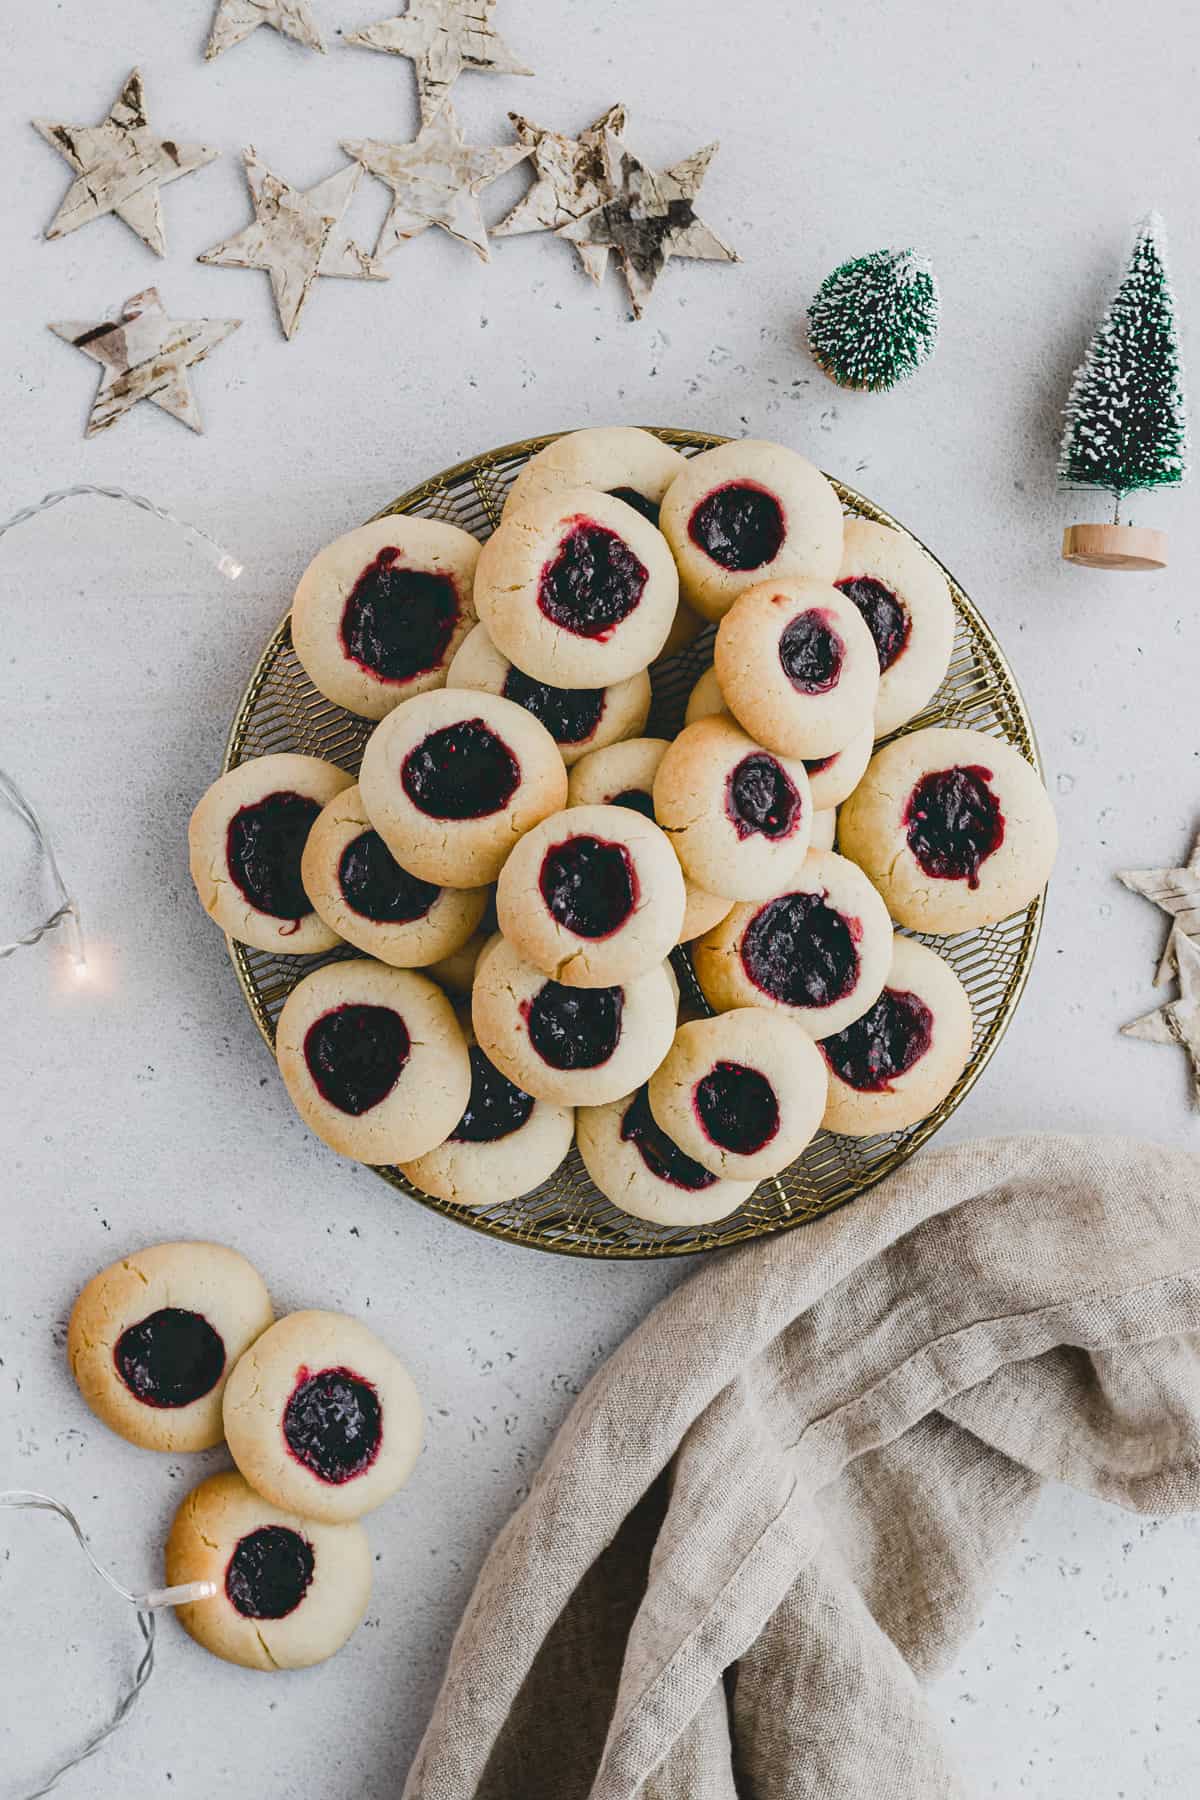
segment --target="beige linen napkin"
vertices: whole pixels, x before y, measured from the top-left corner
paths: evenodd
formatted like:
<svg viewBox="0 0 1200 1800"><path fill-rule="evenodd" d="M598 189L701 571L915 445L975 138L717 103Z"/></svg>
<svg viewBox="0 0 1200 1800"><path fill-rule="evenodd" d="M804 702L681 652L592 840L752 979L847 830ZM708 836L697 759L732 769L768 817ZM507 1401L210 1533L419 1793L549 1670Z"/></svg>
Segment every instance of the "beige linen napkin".
<svg viewBox="0 0 1200 1800"><path fill-rule="evenodd" d="M922 1682L945 1665L981 1616L996 1560L1012 1541L1044 1480L1053 1478L1139 1512L1172 1513L1200 1506L1200 1158L1125 1141L1033 1136L928 1152L849 1208L782 1237L713 1259L644 1321L578 1398L527 1498L493 1546L453 1646L446 1680L405 1790L407 1800L948 1800L973 1791L952 1769L923 1701Z"/></svg>

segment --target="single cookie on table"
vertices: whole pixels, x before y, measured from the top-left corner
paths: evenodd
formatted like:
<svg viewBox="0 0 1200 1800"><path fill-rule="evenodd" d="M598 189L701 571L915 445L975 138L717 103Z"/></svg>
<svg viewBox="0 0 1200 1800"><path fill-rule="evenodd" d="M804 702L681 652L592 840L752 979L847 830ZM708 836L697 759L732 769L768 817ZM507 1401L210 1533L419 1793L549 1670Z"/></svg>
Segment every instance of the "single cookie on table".
<svg viewBox="0 0 1200 1800"><path fill-rule="evenodd" d="M353 777L335 765L309 755L282 753L251 759L222 775L202 797L191 815L188 831L191 876L204 909L228 935L251 947L283 954L314 954L334 948L340 939L315 910L302 884L301 865L306 839L324 805L353 784Z"/></svg>
<svg viewBox="0 0 1200 1800"><path fill-rule="evenodd" d="M845 1135L866 1136L904 1129L927 1117L946 1098L963 1072L970 1055L973 1031L972 1009L964 987L948 961L917 940L896 935L885 988L873 1007L847 1028L819 1043L829 1070L828 1100L823 1120L824 1129Z"/></svg>
<svg viewBox="0 0 1200 1800"><path fill-rule="evenodd" d="M831 850L835 847L837 831L837 809L821 809L813 813L810 850Z"/></svg>
<svg viewBox="0 0 1200 1800"><path fill-rule="evenodd" d="M567 782L565 765L550 733L531 714L511 700L467 690L443 689L420 696L393 711L374 731L364 752L358 783L367 816L399 863L421 879L446 886L473 888L494 882L514 842L535 824L565 805Z"/></svg>
<svg viewBox="0 0 1200 1800"><path fill-rule="evenodd" d="M454 954L473 934L482 920L492 891L487 886L471 889L443 887L423 881L400 866L368 820L357 785L344 790L322 810L306 841L301 864L302 883L315 909L339 937L375 958L396 967L422 967Z"/></svg>
<svg viewBox="0 0 1200 1800"><path fill-rule="evenodd" d="M522 706L543 724L553 737L568 768L589 751L641 733L651 705L651 682L645 669L610 687L577 689L553 687L534 680L508 661L492 642L484 625L477 625L467 637L455 657L447 677L447 687L496 693Z"/></svg>
<svg viewBox="0 0 1200 1800"><path fill-rule="evenodd" d="M112 1430L139 1447L172 1453L209 1449L223 1439L221 1405L226 1379L240 1357L274 1319L264 1280L243 1256L224 1246L203 1241L155 1244L129 1255L91 1277L74 1304L68 1328L67 1350L70 1369L87 1405Z"/></svg>
<svg viewBox="0 0 1200 1800"><path fill-rule="evenodd" d="M470 1067L466 1043L450 1002L432 981L412 971L393 968L371 959L358 958L325 964L302 979L289 993L277 1024L276 1051L280 1072L294 1106L312 1131L338 1153L378 1167L413 1159L442 1142L460 1117L470 1092Z"/></svg>
<svg viewBox="0 0 1200 1800"><path fill-rule="evenodd" d="M537 501L502 523L484 547L476 572L475 601L479 617L503 655L535 680L568 688L604 688L645 670L663 649L674 620L679 597L676 568L663 536L626 502L593 490L575 489Z"/></svg>
<svg viewBox="0 0 1200 1800"><path fill-rule="evenodd" d="M719 1012L750 1006L782 1009L817 1040L842 1030L874 1005L883 988L892 954L892 924L880 895L856 865L833 851L813 851L788 889L765 901L737 905L724 921L694 945L692 955L697 979L708 1002Z"/></svg>
<svg viewBox="0 0 1200 1800"><path fill-rule="evenodd" d="M967 930L1000 920L1029 904L1046 885L1057 851L1057 827L1051 802L1037 773L1012 746L984 734L958 729L929 728L897 739L874 755L863 781L839 811L839 840L843 853L857 863L877 886L897 924L916 930L943 933Z"/></svg>
<svg viewBox="0 0 1200 1800"><path fill-rule="evenodd" d="M570 1150L574 1131L573 1109L538 1100L513 1083L492 1064L477 1043L469 1043L472 1076L470 1097L463 1115L445 1142L415 1161L402 1165L402 1173L428 1194L460 1205L483 1207L504 1203L534 1190L557 1169Z"/></svg>
<svg viewBox="0 0 1200 1800"><path fill-rule="evenodd" d="M730 716L716 715L686 727L665 752L654 780L654 814L672 842L687 877L708 892L739 900L764 897L779 890L801 871L810 845L813 810L807 775L802 760L769 753L745 733Z"/></svg>
<svg viewBox="0 0 1200 1800"><path fill-rule="evenodd" d="M454 653L475 622L473 582L481 545L472 535L451 524L408 515L392 515L344 534L320 552L301 576L292 604L292 641L296 654L315 686L329 699L358 715L378 721L403 700L442 684Z"/></svg>
<svg viewBox="0 0 1200 1800"><path fill-rule="evenodd" d="M422 1408L415 1384L401 1360L358 1319L334 1312L310 1310L288 1314L261 1336L238 1364L226 1387L222 1414L230 1454L249 1486L273 1504L315 1520L338 1524L357 1518L381 1504L409 1479L425 1436Z"/></svg>
<svg viewBox="0 0 1200 1800"><path fill-rule="evenodd" d="M613 806L577 806L542 822L521 839L508 858L496 885L499 928L524 959L566 986L600 988L632 980L661 963L679 940L685 909L684 879L673 846L658 826L635 809Z"/></svg>
<svg viewBox="0 0 1200 1800"><path fill-rule="evenodd" d="M506 520L527 508L530 503L557 497L570 490L597 489L624 501L657 527L660 504L669 486L686 464L683 455L646 430L621 426L584 429L558 437L534 455L517 475L501 515Z"/></svg>
<svg viewBox="0 0 1200 1800"><path fill-rule="evenodd" d="M651 1113L645 1086L606 1105L582 1107L577 1115L577 1138L580 1154L594 1184L612 1203L633 1216L661 1226L698 1227L727 1217L749 1198L756 1184L750 1180L721 1179L700 1165L667 1136Z"/></svg>
<svg viewBox="0 0 1200 1800"><path fill-rule="evenodd" d="M864 774L873 752L874 740L872 723L868 722L865 728L842 750L826 757L805 760L814 807L819 811L834 809L855 789Z"/></svg>
<svg viewBox="0 0 1200 1800"><path fill-rule="evenodd" d="M691 725L703 718L730 713L720 689L715 667L711 667L700 676L691 690L684 715L684 725Z"/></svg>
<svg viewBox="0 0 1200 1800"><path fill-rule="evenodd" d="M783 755L814 759L838 753L871 726L879 687L879 667L874 642L856 607L830 583L790 578L745 589L720 623L714 646L714 664L723 701L744 729L765 747Z"/></svg>
<svg viewBox="0 0 1200 1800"><path fill-rule="evenodd" d="M675 556L683 599L706 619L720 620L743 590L759 582L791 576L833 581L842 559L843 514L835 489L811 462L785 447L760 440L744 440L724 444L690 459L664 496L659 522Z"/></svg>
<svg viewBox="0 0 1200 1800"><path fill-rule="evenodd" d="M862 519L846 520L842 558L835 584L856 605L868 627L876 647L881 677L875 712L875 737L883 737L912 719L930 699L947 673L956 625L953 604L946 578L928 554L906 533Z"/></svg>
<svg viewBox="0 0 1200 1800"><path fill-rule="evenodd" d="M647 1090L650 1109L658 1125L682 1151L715 1176L756 1182L777 1174L798 1158L820 1127L827 1100L828 1075L818 1048L801 1025L779 1013L765 1013L760 1007L742 1007L680 1025L668 1056L651 1078Z"/></svg>
<svg viewBox="0 0 1200 1800"><path fill-rule="evenodd" d="M668 1051L676 1026L679 993L668 964L661 964L632 981L603 988L569 987L550 979L522 958L508 940L498 935L479 959L472 997L472 1024L479 1043L491 1062L517 1086L538 1098L565 1106L602 1104L626 1094L646 1080Z"/></svg>
<svg viewBox="0 0 1200 1800"><path fill-rule="evenodd" d="M326 1660L342 1648L366 1615L372 1583L372 1558L366 1530L358 1523L328 1524L276 1507L256 1493L238 1472L226 1471L207 1478L184 1499L174 1519L165 1550L165 1582L171 1586L206 1580L216 1585L216 1596L175 1608L177 1618L198 1645L228 1662L267 1672L308 1667Z"/></svg>

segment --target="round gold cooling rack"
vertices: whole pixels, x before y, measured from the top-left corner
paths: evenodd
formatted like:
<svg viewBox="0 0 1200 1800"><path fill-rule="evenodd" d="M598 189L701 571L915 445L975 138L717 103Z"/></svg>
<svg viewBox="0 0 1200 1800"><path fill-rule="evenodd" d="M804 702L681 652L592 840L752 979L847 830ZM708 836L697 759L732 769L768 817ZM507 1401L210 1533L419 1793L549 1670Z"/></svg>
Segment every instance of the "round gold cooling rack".
<svg viewBox="0 0 1200 1800"><path fill-rule="evenodd" d="M995 925L949 937L923 938L951 963L966 987L975 1016L971 1059L950 1095L930 1116L908 1130L857 1140L822 1132L786 1172L761 1184L748 1201L726 1219L702 1228L659 1228L621 1212L593 1186L575 1149L548 1182L521 1199L478 1209L452 1204L421 1192L391 1166L373 1172L424 1205L493 1237L554 1252L588 1257L641 1258L699 1253L802 1224L848 1202L897 1168L937 1131L978 1080L1016 1010L1031 969L1042 920L1043 898ZM315 689L292 650L289 614L269 639L240 700L229 735L223 770L263 754L301 750L356 772L372 724L335 706ZM945 569L956 612L956 634L948 675L932 701L904 730L937 724L963 727L1004 739L1041 772L1033 726L1007 660L983 616ZM511 479L557 433L487 451L428 479L378 514L410 513L451 522L483 538L494 529ZM265 953L230 940L229 951L247 1004L264 1039L273 1048L277 1017L292 985L322 959ZM653 673L654 701L647 732L672 737L679 729L690 688L711 660L712 628ZM892 527L898 523L868 499L834 480L845 511ZM727 441L720 436L652 427L660 438L690 455ZM685 953L675 952L676 971L694 1007L708 1012Z"/></svg>

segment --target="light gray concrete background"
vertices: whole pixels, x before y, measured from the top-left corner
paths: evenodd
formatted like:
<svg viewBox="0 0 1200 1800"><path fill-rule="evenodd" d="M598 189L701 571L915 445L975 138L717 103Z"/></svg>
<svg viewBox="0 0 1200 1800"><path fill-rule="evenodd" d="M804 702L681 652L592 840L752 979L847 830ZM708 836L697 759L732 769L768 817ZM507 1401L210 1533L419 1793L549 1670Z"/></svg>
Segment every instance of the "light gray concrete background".
<svg viewBox="0 0 1200 1800"><path fill-rule="evenodd" d="M337 167L339 137L408 135L416 111L406 63L339 47L334 34L385 14L378 0L314 0L331 54L310 57L266 30L210 67L201 60L211 0L60 0L2 8L0 62L4 68L0 514L76 480L123 483L191 516L241 555L247 574L230 588L152 519L93 500L46 517L0 542L0 758L45 809L86 912L100 978L72 992L54 947L0 964L3 1253L0 1257L0 1482L46 1487L78 1505L100 1554L133 1583L153 1581L172 1508L220 1455L175 1461L133 1451L91 1420L66 1376L61 1348L72 1295L96 1267L144 1241L193 1235L228 1240L260 1264L281 1308L317 1304L361 1313L410 1362L430 1409L429 1445L409 1489L370 1521L377 1580L368 1623L338 1660L309 1674L272 1680L222 1666L163 1621L160 1671L134 1722L64 1793L376 1800L395 1795L432 1701L453 1628L486 1545L519 1496L575 1391L682 1269L578 1265L488 1243L407 1203L312 1140L292 1113L186 877L187 810L214 773L240 684L311 553L422 476L485 446L553 427L640 420L780 437L858 484L934 544L999 629L1033 706L1064 837L1040 958L1017 1023L950 1132L1113 1128L1196 1144L1182 1056L1120 1039L1117 1026L1151 1005L1160 921L1113 881L1113 870L1185 853L1199 812L1195 491L1147 500L1137 517L1170 528L1173 567L1161 577L1092 575L1059 562L1061 527L1104 508L1053 491L1057 416L1070 373L1121 269L1133 220L1157 203L1170 227L1186 340L1200 308L1196 9L1159 0L1132 7L892 0L797 8L753 0L505 0L499 22L537 79L463 78L454 97L472 139L502 140L507 107L576 130L620 97L631 107L630 144L661 167L720 137L701 210L745 259L739 268L671 267L643 324L631 324L616 276L594 291L552 239L498 242L490 268L435 231L395 255L386 287L322 282L293 344L278 334L266 277L198 267L194 256L247 221L240 146L305 185ZM981 1794L1110 1800L1193 1795L1200 1738L1195 1523L1148 1524L1058 1491L1040 1505L985 1624L935 1698ZM112 1704L135 1649L134 1625L51 1523L14 1516L0 1535L3 1794L20 1794ZM928 248L942 279L945 326L935 363L891 397L846 396L816 372L802 348L802 311L818 280L845 255L912 240ZM40 239L71 177L25 119L100 120L135 61L143 66L154 125L222 148L221 162L165 191L170 256L160 264L114 219L52 245ZM82 440L96 370L45 330L53 318L102 318L151 281L178 315L241 316L246 324L194 377L208 431L201 439L147 406L94 444ZM4 925L39 909L39 884L20 828L0 817ZM365 182L353 218L369 242L387 197ZM494 220L524 184L516 173L486 198Z"/></svg>

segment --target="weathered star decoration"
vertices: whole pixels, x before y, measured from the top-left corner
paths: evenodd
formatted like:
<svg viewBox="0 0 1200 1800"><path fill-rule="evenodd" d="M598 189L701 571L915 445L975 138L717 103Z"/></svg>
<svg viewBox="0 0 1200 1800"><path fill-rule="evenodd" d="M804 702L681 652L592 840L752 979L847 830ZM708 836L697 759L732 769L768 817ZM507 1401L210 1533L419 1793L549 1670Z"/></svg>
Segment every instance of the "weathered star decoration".
<svg viewBox="0 0 1200 1800"><path fill-rule="evenodd" d="M1172 930L1155 976L1155 985L1161 985L1176 969L1176 938L1181 933L1200 944L1200 834L1193 845L1187 864L1183 867L1118 871L1117 877L1126 887L1150 900L1168 914L1172 921Z"/></svg>
<svg viewBox="0 0 1200 1800"><path fill-rule="evenodd" d="M265 25L311 49L324 53L326 48L307 0L218 0L205 57L208 61L243 41L260 27Z"/></svg>
<svg viewBox="0 0 1200 1800"><path fill-rule="evenodd" d="M142 74L135 67L106 119L96 126L75 126L38 119L33 122L41 135L63 155L78 175L44 235L54 240L106 214L115 213L160 257L166 249L160 188L213 161L220 152L206 146L159 138L149 128L144 104Z"/></svg>
<svg viewBox="0 0 1200 1800"><path fill-rule="evenodd" d="M613 249L621 262L635 317L641 318L650 295L670 257L735 262L739 259L696 214L693 205L718 144L712 143L663 173L649 170L610 132L604 144L606 169L613 197L580 219L561 228L560 234L578 246Z"/></svg>
<svg viewBox="0 0 1200 1800"><path fill-rule="evenodd" d="M472 248L485 261L490 258L478 195L484 186L531 155L529 145L485 147L466 145L450 102L445 103L435 118L426 123L413 141L399 145L373 140L342 143L345 152L393 190L394 199L375 248L376 257L385 256L403 242L436 225Z"/></svg>
<svg viewBox="0 0 1200 1800"><path fill-rule="evenodd" d="M441 107L452 84L464 69L488 73L528 76L533 72L518 61L491 24L497 0L413 0L407 11L346 36L346 43L411 58L415 69L422 121L427 123Z"/></svg>
<svg viewBox="0 0 1200 1800"><path fill-rule="evenodd" d="M1186 1049L1191 1063L1194 1103L1200 1109L1200 945L1177 928L1173 933L1181 992L1177 999L1121 1028L1125 1035L1158 1044L1173 1044Z"/></svg>
<svg viewBox="0 0 1200 1800"><path fill-rule="evenodd" d="M206 358L216 346L240 326L241 320L173 320L166 315L158 290L152 287L126 301L118 321L54 323L50 329L102 365L103 374L85 433L89 437L110 427L142 399L151 401L198 433L202 430L199 412L186 371Z"/></svg>
<svg viewBox="0 0 1200 1800"><path fill-rule="evenodd" d="M516 206L492 231L493 238L543 231L557 231L614 198L604 151L606 133L618 138L626 127L626 108L618 102L576 139L535 125L517 113L509 113L519 142L530 147L537 178ZM573 246L584 270L597 283L606 271L609 247L577 244Z"/></svg>

